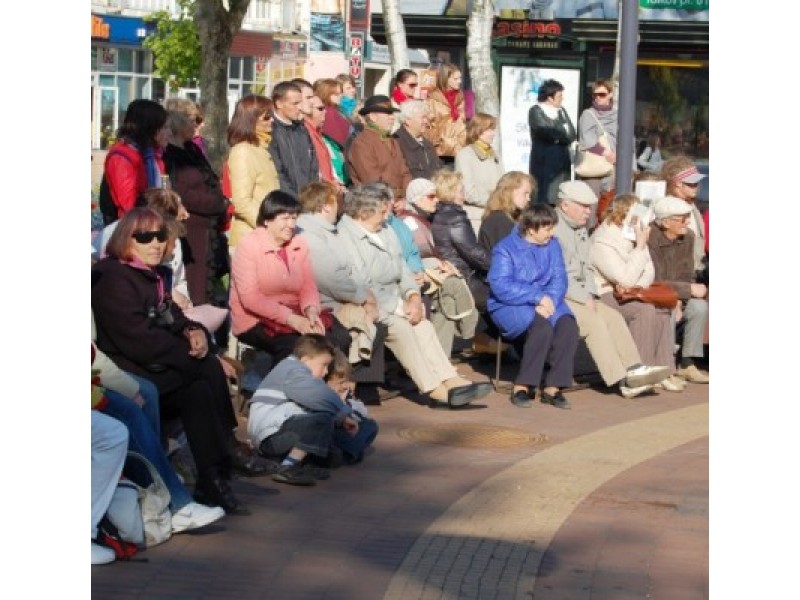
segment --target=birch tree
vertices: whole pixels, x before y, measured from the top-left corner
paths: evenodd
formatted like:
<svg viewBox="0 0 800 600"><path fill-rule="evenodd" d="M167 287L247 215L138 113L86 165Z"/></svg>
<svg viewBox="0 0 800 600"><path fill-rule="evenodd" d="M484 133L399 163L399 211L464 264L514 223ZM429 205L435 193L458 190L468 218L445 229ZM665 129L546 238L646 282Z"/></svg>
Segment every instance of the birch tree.
<svg viewBox="0 0 800 600"><path fill-rule="evenodd" d="M500 106L497 77L493 67L491 52L492 33L494 16L494 0L474 0L472 8L472 12L467 23L468 34L467 45L467 56L471 82L475 98L475 106L476 112L483 112L499 118Z"/></svg>
<svg viewBox="0 0 800 600"><path fill-rule="evenodd" d="M392 75L394 76L399 70L409 68L410 64L405 29L403 19L399 7L398 0L382 0L384 23L391 64Z"/></svg>

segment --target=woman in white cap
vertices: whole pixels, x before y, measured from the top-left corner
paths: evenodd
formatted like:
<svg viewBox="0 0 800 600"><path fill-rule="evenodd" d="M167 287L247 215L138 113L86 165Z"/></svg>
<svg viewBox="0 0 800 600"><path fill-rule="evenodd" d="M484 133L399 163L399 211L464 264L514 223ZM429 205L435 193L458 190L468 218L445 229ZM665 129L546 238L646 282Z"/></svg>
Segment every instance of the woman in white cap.
<svg viewBox="0 0 800 600"><path fill-rule="evenodd" d="M695 266L695 271L700 271L704 268L705 246L704 220L695 203L698 193L700 184L705 177L697 168L690 158L683 156L675 156L665 162L661 172L662 177L667 183L667 194L685 201L690 207L688 226L694 235L693 255Z"/></svg>

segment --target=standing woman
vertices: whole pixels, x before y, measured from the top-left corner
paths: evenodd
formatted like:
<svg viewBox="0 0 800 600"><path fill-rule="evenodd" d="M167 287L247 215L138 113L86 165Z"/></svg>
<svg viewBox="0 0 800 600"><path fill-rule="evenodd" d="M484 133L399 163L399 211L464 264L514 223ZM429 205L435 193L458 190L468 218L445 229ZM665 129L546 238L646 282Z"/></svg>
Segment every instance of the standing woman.
<svg viewBox="0 0 800 600"><path fill-rule="evenodd" d="M270 153L267 148L271 138L273 111L272 100L262 96L250 95L243 98L238 102L227 132L230 151L227 163L230 175L231 187L231 200L234 206L233 223L230 230L229 245L231 250L235 249L238 240L256 227L256 220L261 203L267 193L280 187L279 177Z"/></svg>
<svg viewBox="0 0 800 600"><path fill-rule="evenodd" d="M497 243L509 234L515 225L520 214L531 202L532 195L536 193L536 181L529 174L518 171L510 171L502 176L486 205L478 235L479 242L489 253Z"/></svg>
<svg viewBox="0 0 800 600"><path fill-rule="evenodd" d="M529 171L536 179L538 187L537 203L556 204L559 184L570 179L571 163L569 148L576 138L576 131L566 111L562 106L564 86L553 78L543 82L539 89L537 98L538 102L531 107L528 117L532 147L530 157Z"/></svg>
<svg viewBox="0 0 800 600"><path fill-rule="evenodd" d="M391 94L391 98L396 107L400 108L401 104L406 101L416 99L418 86L418 76L412 69L402 69L397 72L395 79L395 84L392 89Z"/></svg>
<svg viewBox="0 0 800 600"><path fill-rule="evenodd" d="M161 155L162 149L166 144L166 130L167 112L159 103L149 100L138 99L131 102L128 106L121 126L117 134L118 140L109 150L104 163L104 178L113 206L109 206L109 216L116 208L116 218L120 217L135 206L138 196L148 188L162 187L161 178L165 171ZM104 191L101 184L101 209L104 204ZM106 224L113 222L114 218L106 218ZM106 217L106 209L102 210Z"/></svg>
<svg viewBox="0 0 800 600"><path fill-rule="evenodd" d="M618 123L617 108L613 101L613 82L606 80L596 80L592 87L592 105L583 111L578 121L578 138L580 146L590 152L604 157L610 164L615 165L617 159L616 154ZM614 185L614 170L608 175L601 178L582 178L592 189L597 196L612 189ZM608 148L600 142L601 137L604 133Z"/></svg>
<svg viewBox="0 0 800 600"><path fill-rule="evenodd" d="M206 304L227 305L227 294L220 298L214 296L223 288L219 280L229 272L228 256L226 239L220 230L226 217L229 202L222 192L220 181L195 139L199 114L198 106L189 99L169 99L166 103L170 136L164 155L164 162L171 179L172 188L179 196L189 216L185 222L188 251L183 258L189 295L192 301L199 305Z"/></svg>
<svg viewBox="0 0 800 600"><path fill-rule="evenodd" d="M439 66L437 77L437 87L429 93L427 100L430 113L431 125L426 135L436 149L438 155L446 165L453 165L455 157L459 150L466 145L466 121L464 96L461 90L462 74L459 68L451 63L446 63Z"/></svg>

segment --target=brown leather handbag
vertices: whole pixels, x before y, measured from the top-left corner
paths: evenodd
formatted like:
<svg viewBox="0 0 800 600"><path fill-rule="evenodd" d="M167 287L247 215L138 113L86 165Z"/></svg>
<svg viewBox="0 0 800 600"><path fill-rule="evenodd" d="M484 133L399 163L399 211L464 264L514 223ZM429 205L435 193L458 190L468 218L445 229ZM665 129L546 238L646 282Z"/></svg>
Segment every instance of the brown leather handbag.
<svg viewBox="0 0 800 600"><path fill-rule="evenodd" d="M635 287L625 288L620 292L615 287L614 296L617 302L621 304L632 301L637 301L652 304L658 308L673 309L677 304L679 299L677 293L674 288L667 283L663 282L653 282L649 287L633 286Z"/></svg>

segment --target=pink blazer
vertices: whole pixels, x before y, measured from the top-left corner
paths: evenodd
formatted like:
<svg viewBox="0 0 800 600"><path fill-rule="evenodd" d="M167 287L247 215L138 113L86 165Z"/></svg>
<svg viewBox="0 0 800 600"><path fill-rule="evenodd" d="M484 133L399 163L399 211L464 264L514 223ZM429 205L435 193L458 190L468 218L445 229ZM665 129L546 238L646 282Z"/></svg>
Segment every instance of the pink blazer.
<svg viewBox="0 0 800 600"><path fill-rule="evenodd" d="M258 227L240 239L232 258L232 271L230 301L233 334L238 335L252 328L264 317L284 324L292 314L302 313L309 307L315 307L320 311L320 300L305 239L295 235L287 245L288 267L277 254L278 249L264 227Z"/></svg>

